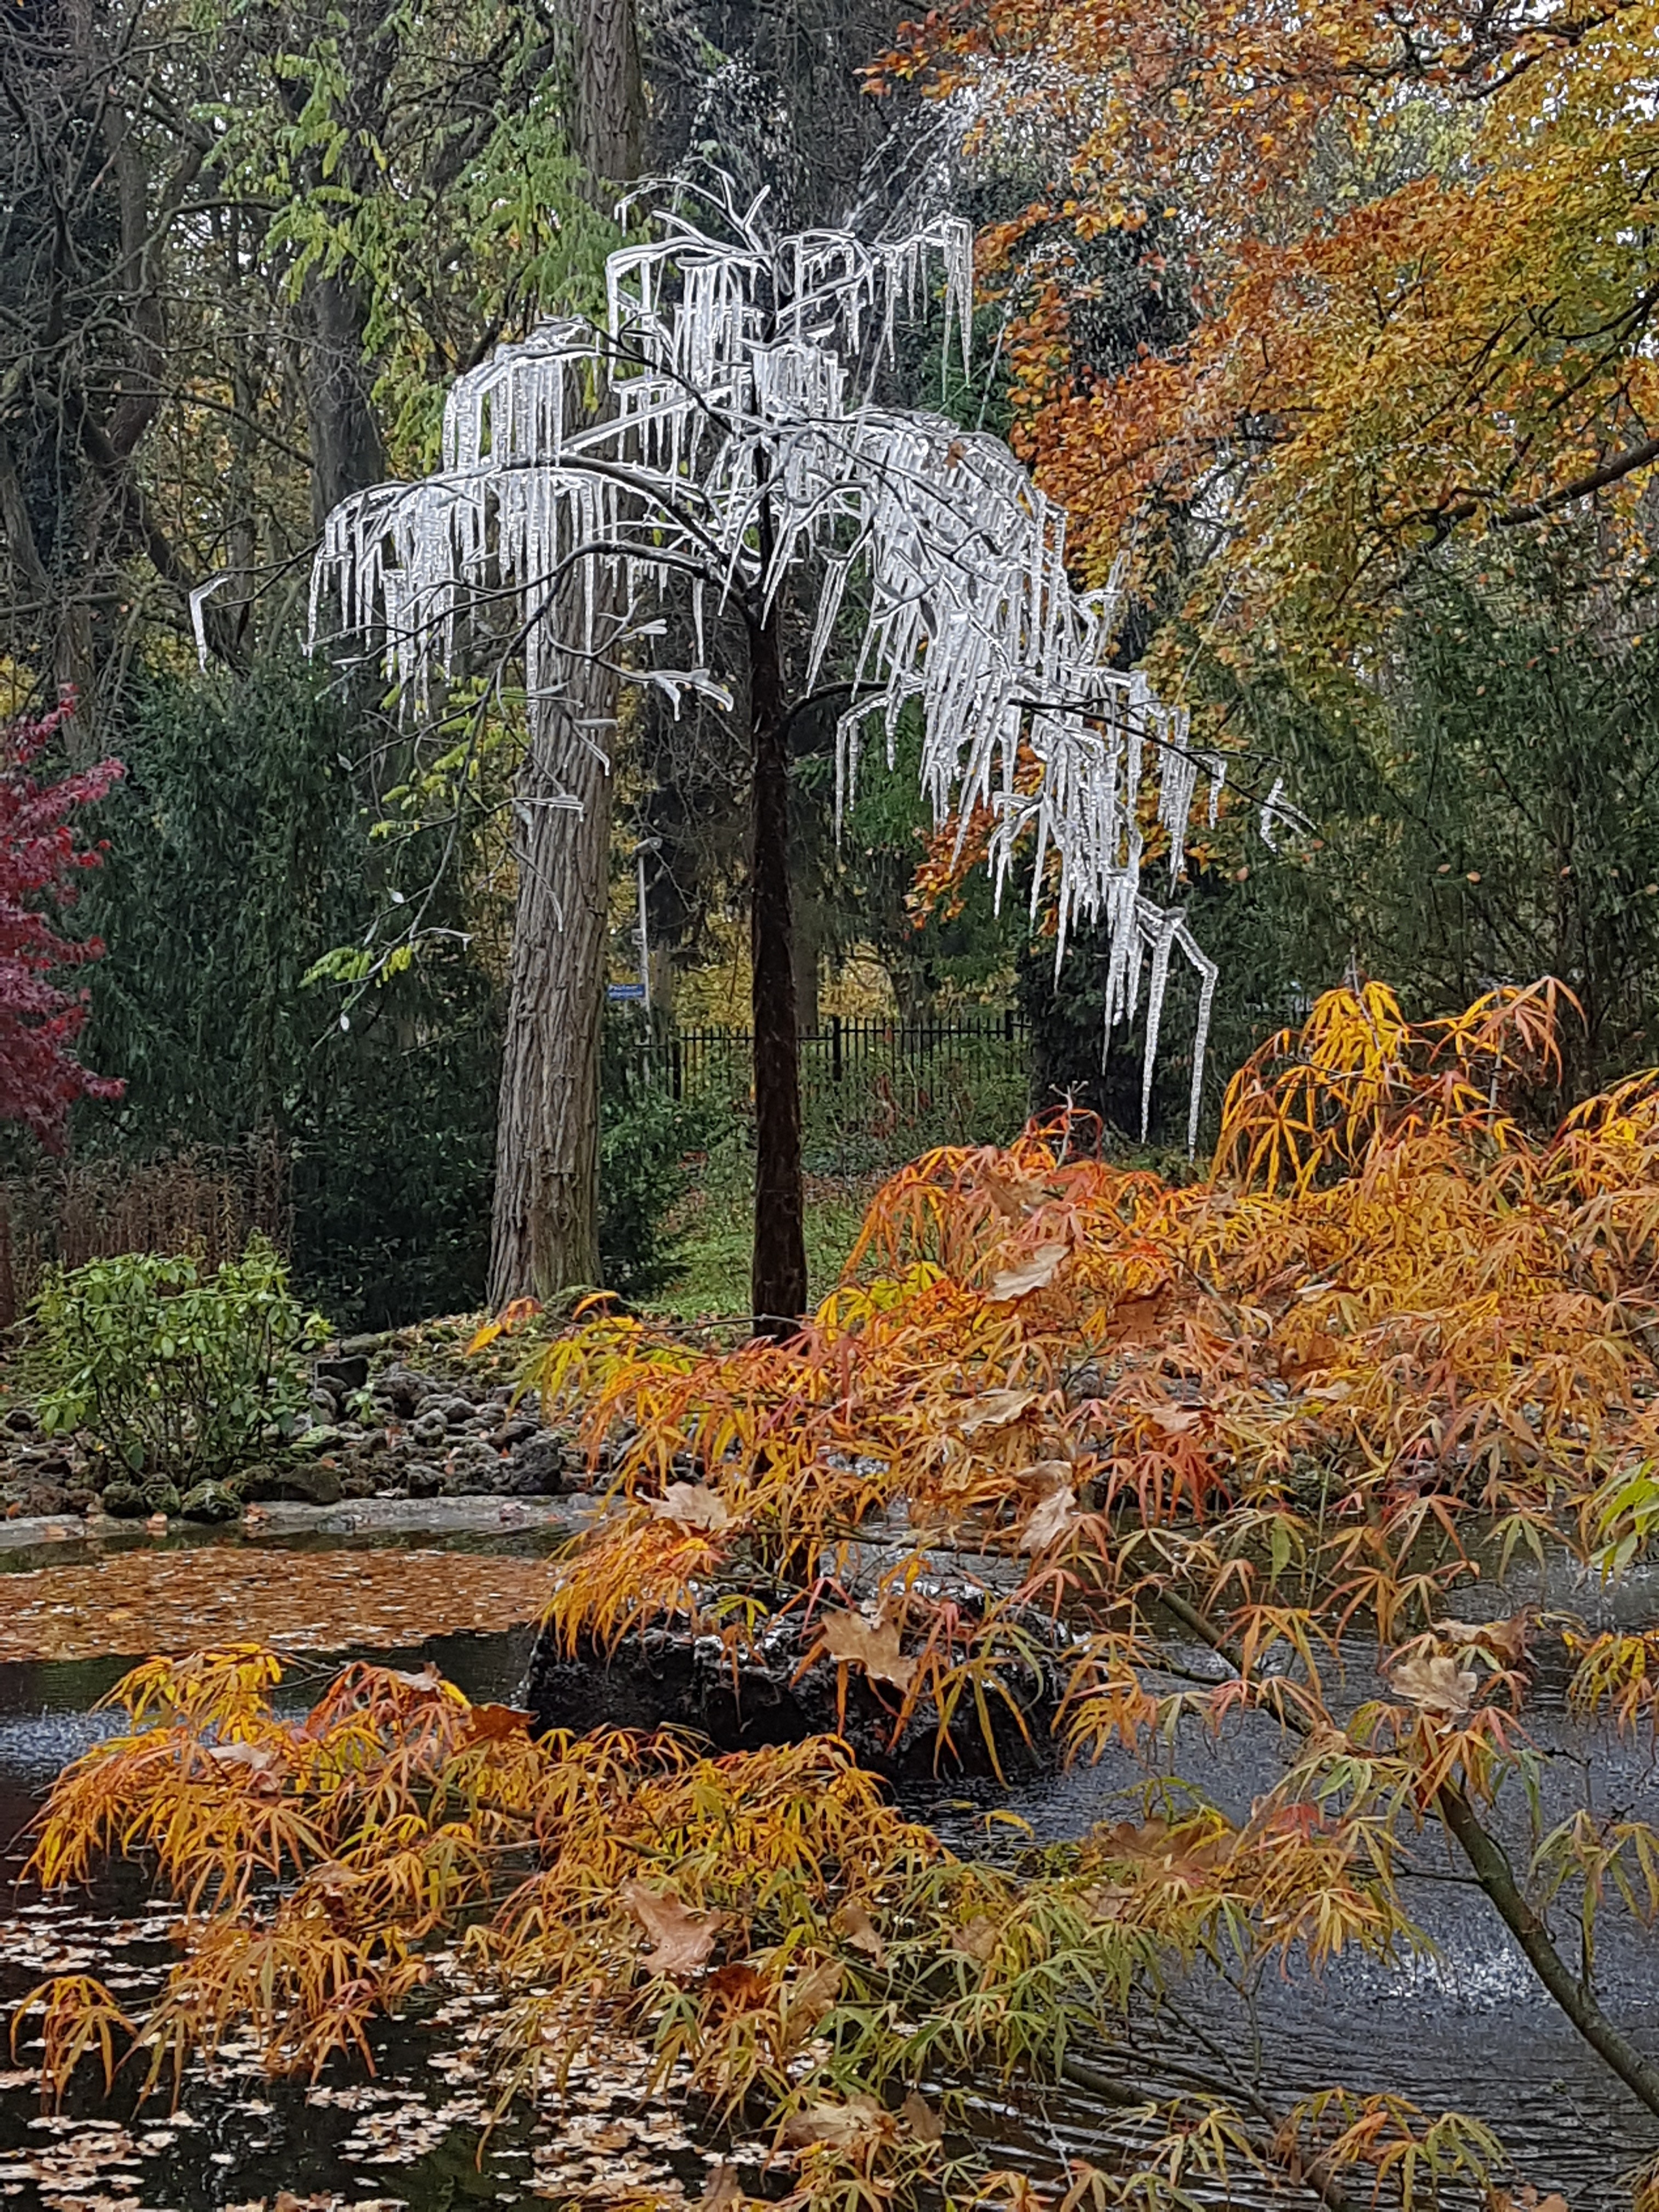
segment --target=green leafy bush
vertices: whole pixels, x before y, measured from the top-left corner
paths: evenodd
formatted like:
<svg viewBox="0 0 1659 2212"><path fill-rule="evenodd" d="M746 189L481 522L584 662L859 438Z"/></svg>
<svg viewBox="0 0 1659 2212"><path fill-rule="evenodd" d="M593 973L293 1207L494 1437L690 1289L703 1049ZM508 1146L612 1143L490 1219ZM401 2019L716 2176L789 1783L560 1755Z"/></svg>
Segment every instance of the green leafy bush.
<svg viewBox="0 0 1659 2212"><path fill-rule="evenodd" d="M267 1240L255 1237L240 1260L226 1261L204 1280L194 1258L137 1254L94 1260L71 1271L53 1270L34 1304L33 1322L54 1381L40 1403L41 1421L49 1432L84 1428L110 1459L137 1476L166 1474L181 1486L228 1472L258 1449L265 1428L304 1405L307 1386L301 1354L328 1334L321 1316L307 1314L290 1292L284 1264Z"/></svg>
<svg viewBox="0 0 1659 2212"><path fill-rule="evenodd" d="M599 1245L605 1284L627 1297L648 1299L674 1280L684 1268L684 1237L671 1228L671 1218L690 1186L684 1156L706 1141L708 1115L702 1103L678 1102L659 1088L640 1083L622 1096L608 1095L603 1103L599 1145L600 1165Z"/></svg>

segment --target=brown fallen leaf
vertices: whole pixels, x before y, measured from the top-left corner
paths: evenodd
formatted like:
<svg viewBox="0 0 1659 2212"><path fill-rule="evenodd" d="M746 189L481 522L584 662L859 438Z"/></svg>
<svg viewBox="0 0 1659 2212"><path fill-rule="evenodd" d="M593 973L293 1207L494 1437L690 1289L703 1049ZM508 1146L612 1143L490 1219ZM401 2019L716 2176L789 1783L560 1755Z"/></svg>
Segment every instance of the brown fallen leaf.
<svg viewBox="0 0 1659 2212"><path fill-rule="evenodd" d="M864 1907L855 1901L850 1900L842 1905L835 1917L833 1925L845 1936L852 1948L864 1952L880 1966L886 1957L886 1946Z"/></svg>
<svg viewBox="0 0 1659 2212"><path fill-rule="evenodd" d="M785 2010L792 2018L797 2014L814 2027L831 2010L838 1997L843 1976L841 1963L834 1960L824 1960L799 1976L785 1997Z"/></svg>
<svg viewBox="0 0 1659 2212"><path fill-rule="evenodd" d="M401 1683L418 1692L424 1694L434 1694L443 1686L443 1677L435 1662L428 1660L420 1670L413 1672L393 1668L384 1670L389 1679Z"/></svg>
<svg viewBox="0 0 1659 2212"><path fill-rule="evenodd" d="M167 1531L168 1524L167 1516L162 1512L156 1512L146 1516L143 1525L147 1532L155 1534L164 1534Z"/></svg>
<svg viewBox="0 0 1659 2212"><path fill-rule="evenodd" d="M724 1499L705 1486L678 1482L666 1486L662 1499L649 1501L650 1510L655 1516L673 1522L684 1528L718 1533L730 1527L732 1516Z"/></svg>
<svg viewBox="0 0 1659 2212"><path fill-rule="evenodd" d="M1468 1713L1479 1682L1475 1674L1460 1668L1456 1659L1443 1656L1416 1653L1394 1662L1389 1670L1392 1685L1398 1693L1429 1717L1449 1722Z"/></svg>
<svg viewBox="0 0 1659 2212"><path fill-rule="evenodd" d="M516 1735L527 1734L534 1716L532 1712L502 1705L488 1703L472 1707L463 1743L467 1746L505 1741Z"/></svg>
<svg viewBox="0 0 1659 2212"><path fill-rule="evenodd" d="M1127 1908L1133 1903L1135 1893L1132 1887L1112 1882L1097 1882L1079 1893L1076 1902L1086 1917L1097 1922L1116 1922L1125 1917Z"/></svg>
<svg viewBox="0 0 1659 2212"><path fill-rule="evenodd" d="M655 1892L635 1880L623 1884L619 1894L651 1940L652 1948L643 1954L643 1963L655 1973L683 1975L704 1966L727 1917L722 1912L690 1911L676 1891Z"/></svg>
<svg viewBox="0 0 1659 2212"><path fill-rule="evenodd" d="M1062 1539L1083 1516L1078 1512L1076 1497L1069 1487L1056 1486L1042 1497L1028 1518L1019 1536L1019 1548L1026 1553L1041 1553Z"/></svg>
<svg viewBox="0 0 1659 2212"><path fill-rule="evenodd" d="M211 1769L228 1778L240 1771L246 1776L249 1786L261 1796L280 1796L282 1786L278 1756L270 1747L242 1741L212 1744L197 1744L191 1747L193 1754L205 1761Z"/></svg>
<svg viewBox="0 0 1659 2212"><path fill-rule="evenodd" d="M927 2104L919 2092L912 2091L907 2096L901 2108L901 2115L914 2139L925 2143L938 2143L943 2140L945 2130L942 2119Z"/></svg>
<svg viewBox="0 0 1659 2212"><path fill-rule="evenodd" d="M798 2148L823 2142L842 2148L884 2132L890 2123L883 2107L872 2098L854 2094L841 2105L822 2100L812 2104L787 2120L782 2131L784 2141Z"/></svg>
<svg viewBox="0 0 1659 2212"><path fill-rule="evenodd" d="M709 2172L703 2192L698 2201L697 2212L728 2212L744 2202L744 2197L735 2167L722 2161Z"/></svg>
<svg viewBox="0 0 1659 2212"><path fill-rule="evenodd" d="M996 1923L985 1914L975 1915L952 1935L952 1948L984 1964L994 1955L1000 1941L1000 1933Z"/></svg>
<svg viewBox="0 0 1659 2212"><path fill-rule="evenodd" d="M1125 1341L1147 1343L1157 1341L1163 1335L1162 1314L1166 1295L1162 1291L1148 1295L1119 1299L1111 1316L1111 1326Z"/></svg>
<svg viewBox="0 0 1659 2212"><path fill-rule="evenodd" d="M1225 1829L1206 1832L1192 1826L1175 1826L1156 1816L1142 1824L1120 1823L1103 1832L1102 1841L1113 1856L1144 1863L1158 1879L1202 1887L1231 1853L1235 1839L1231 1831Z"/></svg>
<svg viewBox="0 0 1659 2212"><path fill-rule="evenodd" d="M897 1624L887 1620L872 1626L861 1613L834 1611L823 1614L822 1651L839 1664L859 1663L872 1680L886 1681L903 1694L908 1691L915 1679L917 1662L901 1655Z"/></svg>
<svg viewBox="0 0 1659 2212"><path fill-rule="evenodd" d="M1066 1242L1052 1242L1040 1245L1011 1267L993 1275L988 1296L995 1302L1013 1302L1048 1286L1067 1255L1070 1247Z"/></svg>
<svg viewBox="0 0 1659 2212"><path fill-rule="evenodd" d="M1518 1667L1526 1661L1530 1615L1524 1610L1505 1619L1473 1624L1450 1620L1440 1620L1431 1623L1434 1634L1459 1649L1477 1648L1485 1650L1508 1667Z"/></svg>
<svg viewBox="0 0 1659 2212"><path fill-rule="evenodd" d="M1036 1401L1036 1393L1009 1389L1000 1389L981 1392L964 1407L957 1419L957 1429L963 1437L971 1437L984 1429L1006 1426L1022 1417Z"/></svg>

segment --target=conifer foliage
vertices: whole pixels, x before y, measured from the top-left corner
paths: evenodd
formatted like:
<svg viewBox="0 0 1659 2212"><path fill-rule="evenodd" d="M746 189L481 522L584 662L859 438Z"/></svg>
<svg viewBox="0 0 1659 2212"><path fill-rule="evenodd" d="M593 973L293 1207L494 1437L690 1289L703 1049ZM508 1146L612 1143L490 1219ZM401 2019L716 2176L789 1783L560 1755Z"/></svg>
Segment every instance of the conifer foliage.
<svg viewBox="0 0 1659 2212"><path fill-rule="evenodd" d="M72 817L103 796L123 773L122 763L112 758L45 785L30 771L74 713L74 695L66 691L57 708L42 717L20 719L0 729L0 1120L23 1122L49 1150L62 1150L68 1110L81 1097L118 1097L120 1081L94 1074L80 1063L73 1047L89 1011L87 991L67 989L53 980L54 971L82 964L104 951L98 938L76 941L54 928L43 899L62 909L72 902L76 872L101 864L102 847L77 847Z"/></svg>

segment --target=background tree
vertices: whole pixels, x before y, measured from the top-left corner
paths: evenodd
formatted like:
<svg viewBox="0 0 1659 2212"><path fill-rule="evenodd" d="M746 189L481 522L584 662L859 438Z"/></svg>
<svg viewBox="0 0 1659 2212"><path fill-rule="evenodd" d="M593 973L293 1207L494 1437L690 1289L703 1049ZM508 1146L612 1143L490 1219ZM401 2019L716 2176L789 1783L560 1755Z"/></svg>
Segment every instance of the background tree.
<svg viewBox="0 0 1659 2212"><path fill-rule="evenodd" d="M21 1122L50 1150L61 1150L69 1109L79 1097L118 1098L122 1083L92 1073L77 1057L76 1044L88 1013L88 994L64 990L54 975L97 957L104 949L96 937L69 939L54 928L40 902L45 896L66 908L72 901L77 872L99 866L100 852L76 846L70 817L106 793L123 771L114 759L45 786L31 772L32 767L60 735L73 709L67 698L52 714L0 728L0 1121Z"/></svg>
<svg viewBox="0 0 1659 2212"><path fill-rule="evenodd" d="M724 602L742 628L745 714L752 751L750 911L757 1136L753 1310L758 1326L791 1331L806 1303L789 866L788 726L815 693L843 604L862 605L857 657L842 684L841 769L849 794L857 780L860 731L878 714L890 734L912 700L926 733L921 775L939 813L957 799L994 811L989 848L1000 881L1024 832L1035 832L1036 880L1052 857L1061 933L1071 915L1104 910L1111 920L1112 1013L1133 1012L1146 971L1148 1085L1171 956L1178 948L1203 975L1199 1059L1213 970L1178 911L1163 911L1142 894L1139 799L1156 776L1156 820L1177 863L1200 769L1182 720L1162 710L1142 679L1109 666L1115 595L1075 596L1066 575L1064 526L997 439L872 400L863 364L939 254L967 345L966 226L951 222L872 246L834 232L779 238L729 204L720 211L730 243L670 211L657 240L611 257L607 326L551 324L456 385L447 401L443 471L414 485L377 487L331 516L318 566L318 597L336 607L342 636L384 629L387 670L417 708L457 660L468 615L508 601L532 711L568 715L571 636L559 598L585 583L587 654L616 666L649 601L684 585L697 631ZM809 559L820 569L812 638L799 675L787 668L779 608ZM647 670L670 693L721 690L701 654L695 666ZM584 422L577 398L596 372L608 383L615 415ZM614 611L591 585L621 594Z"/></svg>

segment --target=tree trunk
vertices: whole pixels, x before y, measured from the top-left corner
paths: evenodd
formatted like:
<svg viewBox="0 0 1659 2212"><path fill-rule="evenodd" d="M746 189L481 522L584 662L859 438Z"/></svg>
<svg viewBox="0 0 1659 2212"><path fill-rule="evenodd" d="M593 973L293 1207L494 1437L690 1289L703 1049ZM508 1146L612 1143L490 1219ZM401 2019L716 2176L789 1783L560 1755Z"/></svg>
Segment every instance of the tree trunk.
<svg viewBox="0 0 1659 2212"><path fill-rule="evenodd" d="M797 1328L808 1301L801 1168L801 1111L789 860L788 733L776 613L750 627L750 684L753 757L750 929L753 1050L757 1151L751 1298L756 1330L782 1338Z"/></svg>
<svg viewBox="0 0 1659 2212"><path fill-rule="evenodd" d="M550 1296L601 1281L598 1238L599 1077L612 799L611 778L588 738L609 749L617 708L617 678L597 664L572 659L562 695L541 702L517 787L519 884L509 972L507 1020L499 1103L489 1302L496 1310L514 1297ZM577 617L567 604L555 618L574 626ZM556 800L578 799L580 814Z"/></svg>
<svg viewBox="0 0 1659 2212"><path fill-rule="evenodd" d="M306 365L306 397L312 469L313 526L320 532L328 514L343 500L381 481L385 474L384 447L370 398L371 377L363 353L366 318L360 301L344 276L318 276L307 284L306 297L310 340Z"/></svg>
<svg viewBox="0 0 1659 2212"><path fill-rule="evenodd" d="M576 93L573 137L577 155L596 180L615 185L633 182L641 169L644 108L635 0L574 0Z"/></svg>
<svg viewBox="0 0 1659 2212"><path fill-rule="evenodd" d="M572 653L563 662L569 679L562 696L540 707L538 733L520 776L520 870L499 1109L489 1301L495 1308L519 1296L549 1297L601 1280L598 1231L599 1082L613 797L611 775L587 738L609 753L614 742L619 684L616 673ZM573 126L578 153L595 178L625 183L638 174L643 120L635 0L572 0L579 95ZM549 617L567 640L582 635L581 591L574 585ZM596 611L596 637L602 644L611 624L603 597ZM580 813L545 803L560 793L580 801Z"/></svg>

